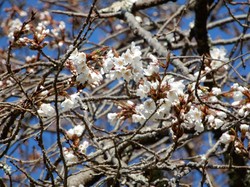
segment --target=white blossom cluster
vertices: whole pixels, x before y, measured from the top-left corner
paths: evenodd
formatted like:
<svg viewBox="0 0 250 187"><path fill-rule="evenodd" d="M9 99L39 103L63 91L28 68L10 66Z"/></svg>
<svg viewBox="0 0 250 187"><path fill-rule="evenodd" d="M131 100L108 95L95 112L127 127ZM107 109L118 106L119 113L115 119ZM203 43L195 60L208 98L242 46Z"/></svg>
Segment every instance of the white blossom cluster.
<svg viewBox="0 0 250 187"><path fill-rule="evenodd" d="M229 68L228 67L228 65L224 64L229 60L226 56L226 49L223 47L219 47L221 48L213 48L210 50L211 58L213 59L211 63L211 67L212 69L216 69L220 68L219 69L223 67L225 69Z"/></svg>
<svg viewBox="0 0 250 187"><path fill-rule="evenodd" d="M70 129L67 131L67 135L69 139L73 139L73 135L74 136L80 137L82 134L85 128L83 127L85 126L79 125L75 126L75 127Z"/></svg>
<svg viewBox="0 0 250 187"><path fill-rule="evenodd" d="M84 52L80 52L76 49L75 49L69 58L72 62L74 66L74 70L71 71L77 76L76 79L79 83L83 84L87 83L92 86L95 87L99 85L103 79L102 75L101 74L98 70L96 70L90 66L88 66L87 61L86 55ZM72 48L73 47L70 47L70 51Z"/></svg>
<svg viewBox="0 0 250 187"><path fill-rule="evenodd" d="M67 98L61 103L61 107L63 112L66 111L68 111L75 108L79 105L78 103L80 99L79 94L80 93L75 93L71 95L70 94L69 98Z"/></svg>
<svg viewBox="0 0 250 187"><path fill-rule="evenodd" d="M44 42L45 39L49 34L54 36L56 39L57 43L53 43L53 45L56 45L61 47L64 43L65 22L63 21L58 22L54 21L53 23L52 18L52 17L48 11L44 11L46 12L42 12L39 16L39 21L37 25L32 22L27 23L23 22L18 18L14 19L12 19L2 22L1 27L4 28L4 29L8 36L9 40L13 42L15 39L15 46L25 46L29 45L32 48L36 49L45 47L48 42L48 41ZM21 17L26 16L28 14L24 11L20 11L19 13ZM52 26L52 28L48 29L49 26Z"/></svg>
<svg viewBox="0 0 250 187"><path fill-rule="evenodd" d="M42 117L51 117L55 115L55 108L50 104L46 103L42 103L40 107L37 112L38 112L38 114Z"/></svg>
<svg viewBox="0 0 250 187"><path fill-rule="evenodd" d="M67 163L68 164L72 164L78 161L78 158L76 154L78 153L79 154L85 154L86 152L87 147L88 149L89 143L88 141L83 141L83 143L79 145L77 149L75 151L69 148L63 147L63 154L65 159Z"/></svg>
<svg viewBox="0 0 250 187"><path fill-rule="evenodd" d="M206 129L218 129L225 125L226 118L228 118L229 109L217 104L213 105L218 109L207 108L200 104L195 94L195 88L199 96L205 102L218 103L220 97L231 98L230 105L240 107L238 116L243 117L249 114L250 108L250 104L242 102L244 100L246 93L250 93L249 89L236 84L233 85L229 91L223 91L217 87L212 88L210 93L206 88L198 87L196 89L196 83L189 83L182 80L177 80L171 76L167 75L163 76L159 74L160 64L155 56L149 55L151 62L145 66L141 56L142 54L139 47L132 43L131 48L119 56L112 51L109 51L103 63L103 68L102 70L106 77L113 80L122 78L127 81L135 81L137 87L134 91L135 94L140 97L142 103L124 103L119 106L120 111L107 114L108 121L112 124L116 124L117 120L125 120L130 117L134 123L144 124L147 120L154 121L170 117L172 119L172 123L179 123L182 128L186 129L193 130L197 133L201 133ZM224 48L212 48L211 53L212 59L211 68L214 69L223 67L227 68L226 62L229 60L226 57L226 52ZM223 134L222 140L226 139L227 134ZM205 81L206 77L204 76L201 81Z"/></svg>
<svg viewBox="0 0 250 187"><path fill-rule="evenodd" d="M63 151L64 157L65 158L67 163L70 164L71 164L78 161L78 156L77 158L76 151L79 154L85 154L86 152L87 147L89 146L89 142L87 141L83 141L80 145L79 142L80 138L82 135L85 128L81 125L78 125L73 128L69 129L67 132L67 137L74 142L73 143L73 144L75 148L74 150L70 148L63 147Z"/></svg>
<svg viewBox="0 0 250 187"><path fill-rule="evenodd" d="M47 35L48 33L49 35L50 30L46 28L46 25L41 22L40 24L39 22L36 28L35 34L36 38L39 42L43 41L44 39Z"/></svg>
<svg viewBox="0 0 250 187"><path fill-rule="evenodd" d="M170 115L171 106L179 103L179 97L185 96L184 95L184 91L185 85L184 87L183 81L174 81L174 79L170 76L165 76L163 80L160 83L158 80L154 81L143 80L141 84L139 84L139 88L136 91L136 95L140 96L141 100L142 99L148 98L141 104L135 107L135 111L136 113L132 115L132 118L133 122L138 122L142 124L147 119L151 116L151 119L158 119L162 118L167 117ZM151 94L159 91L161 91L162 98L161 98L156 101L155 101L151 98L147 97Z"/></svg>
<svg viewBox="0 0 250 187"><path fill-rule="evenodd" d="M104 78L111 80L122 80L127 82L129 92L141 99L138 103L130 101L117 103L119 111L107 113L107 117L109 122L114 125L119 121L124 121L129 118L133 123L144 124L149 121L154 122L165 120L186 130L198 134L208 130L222 128L231 109L218 104L221 97L230 98L230 105L238 110L239 117L244 117L248 115L250 110L250 105L246 99L250 94L249 88L235 84L227 91L223 91L219 88L215 87L210 91L206 88L196 84L196 82L188 82L183 80L177 79L170 75L160 73L161 68L164 68L153 54L147 55L151 62L144 62L142 59L142 53L139 47L133 42L130 49L119 55L114 50L110 50L103 58L102 66L100 70L93 68L91 64L88 60L88 55L75 49L69 58L71 65L70 71L76 76L76 82L94 87L100 85ZM68 164L78 161L78 157L75 152L84 153L89 144L86 140L81 144L79 143L84 130L83 126L79 125L67 131L67 137L73 141L74 149L70 148L63 148L64 156ZM80 94L76 93L71 95L62 102L59 108L61 112L66 112L79 106ZM211 69L226 67L224 63L229 60L225 56L226 52L219 52L220 49L213 49L211 53L213 59L219 59L212 61ZM55 108L50 104L43 103L37 112L43 117L51 117L55 115ZM235 136L226 131L220 138L221 143L226 144L230 143L234 141ZM214 109L202 105L197 97L196 92L204 102L213 103ZM250 138L248 125L242 125L241 130L245 132L246 136ZM178 129L172 129L173 137L178 136ZM201 81L205 81L206 77L203 77ZM130 83L133 83L133 87L130 87ZM147 126L152 124L148 122Z"/></svg>
<svg viewBox="0 0 250 187"><path fill-rule="evenodd" d="M8 37L10 41L13 41L14 40L14 36L15 32L20 31L22 27L23 24L20 19L17 18L13 20L10 20L9 24L8 22L9 29L8 33L9 31ZM25 25L24 30L26 31L30 29L29 25L27 25L29 24ZM2 26L3 28L3 25Z"/></svg>
<svg viewBox="0 0 250 187"><path fill-rule="evenodd" d="M60 112L65 112L75 108L79 106L79 102L80 98L79 93L75 93L71 95L62 102L61 103L59 107ZM55 116L55 109L53 105L48 103L42 103L38 110L38 114L42 117L51 117ZM42 94L47 94L47 90L46 90L41 93ZM84 105L84 109L88 108L86 107L88 106Z"/></svg>
<svg viewBox="0 0 250 187"><path fill-rule="evenodd" d="M60 20L58 27L51 29L51 33L55 36L58 37L60 32L64 30L66 26L65 27L65 22L61 21Z"/></svg>
<svg viewBox="0 0 250 187"><path fill-rule="evenodd" d="M223 133L221 137L220 136L220 140L223 144L227 144L233 141L234 140L232 135L231 135L227 133Z"/></svg>
<svg viewBox="0 0 250 187"><path fill-rule="evenodd" d="M133 80L137 82L142 78L143 74L143 70L141 58L142 53L140 49L141 48L137 46L136 47L134 42L132 42L131 47L131 49L127 49L127 51L120 56L116 56L111 49L110 51L109 51L105 59L104 58L102 73L106 74L107 78L110 78L111 80L123 78L127 81Z"/></svg>

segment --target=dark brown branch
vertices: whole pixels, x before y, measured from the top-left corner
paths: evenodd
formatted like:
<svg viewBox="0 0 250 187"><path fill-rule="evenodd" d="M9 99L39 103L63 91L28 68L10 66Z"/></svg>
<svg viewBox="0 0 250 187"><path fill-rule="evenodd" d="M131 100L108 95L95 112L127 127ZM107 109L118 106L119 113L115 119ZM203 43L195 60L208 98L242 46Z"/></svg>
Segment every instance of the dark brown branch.
<svg viewBox="0 0 250 187"><path fill-rule="evenodd" d="M194 29L195 33L195 38L197 42L197 50L199 54L199 55L208 54L210 50L209 50L207 30L207 26L208 10L208 1L201 0L197 0L196 2L195 9L195 25Z"/></svg>

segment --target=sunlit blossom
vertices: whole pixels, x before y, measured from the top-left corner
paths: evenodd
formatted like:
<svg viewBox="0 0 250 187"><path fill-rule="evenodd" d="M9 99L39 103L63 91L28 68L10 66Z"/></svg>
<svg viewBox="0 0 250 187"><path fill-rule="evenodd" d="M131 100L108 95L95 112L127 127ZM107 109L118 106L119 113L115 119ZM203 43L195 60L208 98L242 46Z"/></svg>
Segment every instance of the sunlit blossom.
<svg viewBox="0 0 250 187"><path fill-rule="evenodd" d="M221 88L214 87L212 88L212 92L214 95L218 95L221 94Z"/></svg>
<svg viewBox="0 0 250 187"><path fill-rule="evenodd" d="M216 118L214 120L215 125L215 129L217 129L221 127L224 123L225 122L220 119Z"/></svg>
<svg viewBox="0 0 250 187"><path fill-rule="evenodd" d="M171 89L169 90L176 91L179 96L184 95L184 93L185 85L184 85L182 80L180 81L174 81L169 83Z"/></svg>
<svg viewBox="0 0 250 187"><path fill-rule="evenodd" d="M69 139L72 139L75 133L73 128L72 128L67 131L67 135Z"/></svg>
<svg viewBox="0 0 250 187"><path fill-rule="evenodd" d="M55 111L54 107L50 106L52 105L50 104L43 103L40 107L38 111L37 111L40 116L45 117L53 117L51 116L55 115Z"/></svg>
<svg viewBox="0 0 250 187"><path fill-rule="evenodd" d="M227 144L233 141L233 137L227 133L223 133L221 137L220 138L221 143L226 144Z"/></svg>
<svg viewBox="0 0 250 187"><path fill-rule="evenodd" d="M117 113L108 113L107 116L109 123L111 123L113 125L116 123L117 119Z"/></svg>
<svg viewBox="0 0 250 187"><path fill-rule="evenodd" d="M226 70L228 67L228 65L225 65L225 62L229 61L228 60L228 58L226 56L226 49L223 47L219 47L221 48L213 48L210 50L211 58L215 59L211 62L211 65L212 69L216 69L220 67L222 67L223 64L224 66L223 66Z"/></svg>
<svg viewBox="0 0 250 187"><path fill-rule="evenodd" d="M74 127L74 134L79 137L81 136L85 128L83 125L78 125Z"/></svg>
<svg viewBox="0 0 250 187"><path fill-rule="evenodd" d="M89 142L88 141L84 141L83 143L78 146L79 151L84 154L86 153L86 150L89 145Z"/></svg>
<svg viewBox="0 0 250 187"><path fill-rule="evenodd" d="M77 162L78 160L77 156L75 155L73 151L66 148L63 148L63 154L65 159L67 163L67 164L71 164Z"/></svg>
<svg viewBox="0 0 250 187"><path fill-rule="evenodd" d="M249 125L245 124L241 124L240 127L241 131L249 131Z"/></svg>
<svg viewBox="0 0 250 187"><path fill-rule="evenodd" d="M72 139L74 135L78 137L82 136L83 132L85 129L86 128L82 125L79 125L75 126L75 127L68 130L67 132L67 136L71 139Z"/></svg>
<svg viewBox="0 0 250 187"><path fill-rule="evenodd" d="M79 94L79 93L75 93L75 94L70 95L70 97L65 99L61 104L62 109L63 111L67 111L71 109L73 109L73 108L78 106L78 99L80 99Z"/></svg>

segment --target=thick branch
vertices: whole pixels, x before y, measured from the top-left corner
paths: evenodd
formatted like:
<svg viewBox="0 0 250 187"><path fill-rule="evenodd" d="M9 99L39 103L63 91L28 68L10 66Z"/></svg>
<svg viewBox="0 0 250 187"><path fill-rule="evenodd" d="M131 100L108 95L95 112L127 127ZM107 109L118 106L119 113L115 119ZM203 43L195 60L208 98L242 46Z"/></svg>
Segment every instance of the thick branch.
<svg viewBox="0 0 250 187"><path fill-rule="evenodd" d="M176 0L137 0L134 5L133 9L131 10L137 10L149 8L151 7L156 6L169 2L169 1L176 2Z"/></svg>
<svg viewBox="0 0 250 187"><path fill-rule="evenodd" d="M203 0L198 0L196 1L195 10L195 38L197 42L198 46L197 45L197 50L199 54L199 55L208 54L209 54L209 49L207 31L207 26L208 8L208 2Z"/></svg>

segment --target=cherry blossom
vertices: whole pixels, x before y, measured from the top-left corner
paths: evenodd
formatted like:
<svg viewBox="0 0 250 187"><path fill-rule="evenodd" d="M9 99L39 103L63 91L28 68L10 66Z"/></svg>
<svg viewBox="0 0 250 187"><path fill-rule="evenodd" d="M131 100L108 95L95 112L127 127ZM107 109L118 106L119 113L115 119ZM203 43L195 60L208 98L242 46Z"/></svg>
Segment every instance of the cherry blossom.
<svg viewBox="0 0 250 187"><path fill-rule="evenodd" d="M80 93L77 93L70 95L70 97L65 99L61 104L62 110L63 111L67 111L74 108L78 106L78 100L80 99L79 94Z"/></svg>
<svg viewBox="0 0 250 187"><path fill-rule="evenodd" d="M201 111L196 107L192 106L188 113L185 115L185 119L188 121L186 123L189 128L190 128L194 127L197 132L202 132L204 129L204 127L202 123L202 115L203 115Z"/></svg>
<svg viewBox="0 0 250 187"><path fill-rule="evenodd" d="M43 103L40 107L38 111L37 111L40 116L45 117L51 117L55 115L55 111L54 107L50 106L52 105L50 104Z"/></svg>
<svg viewBox="0 0 250 187"><path fill-rule="evenodd" d="M62 107L64 111L67 111L74 107L75 103L70 99L66 98L61 104L61 108Z"/></svg>
<svg viewBox="0 0 250 187"><path fill-rule="evenodd" d="M150 82L146 80L145 80L143 84L140 84L138 89L136 91L136 95L139 96L141 97L139 98L143 98L147 97L147 96L150 91L151 86L151 82Z"/></svg>
<svg viewBox="0 0 250 187"><path fill-rule="evenodd" d="M152 76L154 73L158 73L159 71L159 66L156 65L152 63L150 63L147 67L147 69L144 69L144 75L148 76Z"/></svg>
<svg viewBox="0 0 250 187"><path fill-rule="evenodd" d="M212 89L212 93L215 95L220 95L221 93L221 89L216 87L213 87Z"/></svg>
<svg viewBox="0 0 250 187"><path fill-rule="evenodd" d="M108 113L107 117L109 122L113 125L116 123L117 119L117 113Z"/></svg>
<svg viewBox="0 0 250 187"><path fill-rule="evenodd" d="M169 90L176 91L179 96L183 95L184 93L185 85L184 85L182 80L178 81L175 81L172 79L171 78L169 84L171 89Z"/></svg>
<svg viewBox="0 0 250 187"><path fill-rule="evenodd" d="M64 147L63 150L63 154L65 159L67 163L68 164L72 164L78 161L78 159L76 155L74 154L73 150L70 150Z"/></svg>
<svg viewBox="0 0 250 187"><path fill-rule="evenodd" d="M81 136L85 128L83 127L85 126L80 125L78 125L74 127L74 132L79 138Z"/></svg>
<svg viewBox="0 0 250 187"><path fill-rule="evenodd" d="M221 48L213 48L210 50L211 58L213 59L211 65L212 69L216 69L221 67L223 64L224 66L223 67L223 68L227 69L228 67L228 65L224 65L228 60L228 58L224 56L226 56L226 49L223 47L219 47Z"/></svg>
<svg viewBox="0 0 250 187"><path fill-rule="evenodd" d="M221 127L224 123L225 122L220 119L216 118L214 120L215 125L215 129L217 129Z"/></svg>
<svg viewBox="0 0 250 187"><path fill-rule="evenodd" d="M117 79L124 78L126 81L135 80L137 83L143 75L143 70L142 66L141 55L140 47L139 46L135 46L134 42L132 42L131 47L131 49L127 49L127 51L120 56L116 57L111 50L108 53L106 57L103 62L103 67L102 72L107 74L106 76L111 79Z"/></svg>
<svg viewBox="0 0 250 187"><path fill-rule="evenodd" d="M72 128L67 131L67 135L69 139L72 139L75 133L73 128Z"/></svg>
<svg viewBox="0 0 250 187"><path fill-rule="evenodd" d="M226 144L228 144L233 141L233 136L228 134L229 133L223 133L221 137L220 138L221 143Z"/></svg>
<svg viewBox="0 0 250 187"><path fill-rule="evenodd" d="M246 117L249 113L249 108L246 106L242 106L238 111L238 115L241 117Z"/></svg>
<svg viewBox="0 0 250 187"><path fill-rule="evenodd" d="M171 108L172 104L172 102L167 98L163 99L161 99L156 102L159 104L159 108L157 109L156 114L157 114L159 118L161 118L165 116L166 116L167 118L170 113Z"/></svg>
<svg viewBox="0 0 250 187"><path fill-rule="evenodd" d="M88 66L86 54L82 52L79 52L78 49L75 49L70 56L69 59L72 63L74 67L74 69L71 69L72 73L76 75L76 80L82 84L88 83L90 85L94 87L99 85L103 79L102 73ZM72 50L72 46L71 46L68 51Z"/></svg>
<svg viewBox="0 0 250 187"><path fill-rule="evenodd" d="M81 137L85 128L85 127L81 125L79 125L75 126L75 127L70 129L67 131L67 135L69 139L73 139L74 135L78 137Z"/></svg>
<svg viewBox="0 0 250 187"><path fill-rule="evenodd" d="M89 146L89 142L88 141L84 141L83 143L78 146L78 148L80 152L80 153L85 154L86 152L87 147Z"/></svg>
<svg viewBox="0 0 250 187"><path fill-rule="evenodd" d="M246 132L250 130L249 125L245 124L241 124L240 127L241 131L245 131Z"/></svg>
<svg viewBox="0 0 250 187"><path fill-rule="evenodd" d="M14 33L18 31L20 31L20 28L21 30L23 24L20 19L16 18L17 19L11 20L10 21L8 24L9 28L9 32L8 37L10 40L11 41L15 40L14 39ZM25 26L23 31L28 31L30 28L28 24L26 25ZM2 27L4 26L2 25L1 25Z"/></svg>

